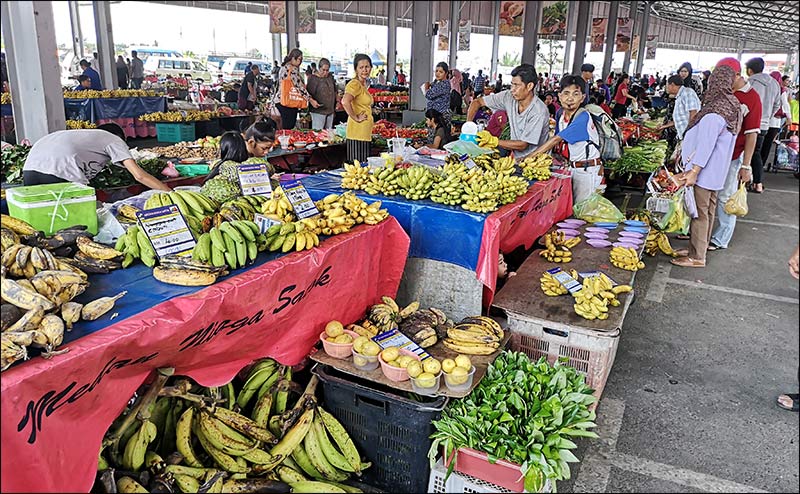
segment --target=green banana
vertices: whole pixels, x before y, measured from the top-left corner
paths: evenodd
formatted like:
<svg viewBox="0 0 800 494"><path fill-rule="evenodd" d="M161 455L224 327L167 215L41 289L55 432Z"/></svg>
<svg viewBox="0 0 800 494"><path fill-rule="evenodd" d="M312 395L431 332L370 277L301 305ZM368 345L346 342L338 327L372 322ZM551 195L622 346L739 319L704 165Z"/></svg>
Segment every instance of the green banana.
<svg viewBox="0 0 800 494"><path fill-rule="evenodd" d="M341 481L347 478L346 474L337 470L327 459L323 452L318 432L318 421L312 421L312 424L307 433L304 439L304 447L309 459L314 466L322 475L326 480Z"/></svg>
<svg viewBox="0 0 800 494"><path fill-rule="evenodd" d="M276 372L277 362L270 360L266 360L257 364L251 369L247 379L239 392L237 399L237 403L240 409L244 409L262 385L270 376Z"/></svg>
<svg viewBox="0 0 800 494"><path fill-rule="evenodd" d="M235 243L239 244L245 242L244 238L237 228L230 222L223 222L219 227L222 233L230 237Z"/></svg>
<svg viewBox="0 0 800 494"><path fill-rule="evenodd" d="M227 245L224 239L221 231L216 227L212 227L209 232L211 240L212 245L222 252L225 253L227 250Z"/></svg>
<svg viewBox="0 0 800 494"><path fill-rule="evenodd" d="M273 401L273 394L268 392L258 399L251 416L254 422L261 427L266 429L268 428L269 416Z"/></svg>
<svg viewBox="0 0 800 494"><path fill-rule="evenodd" d="M229 472L236 473L246 473L246 468L244 471L240 465L233 457L214 447L205 434L202 428L198 427L194 427L193 429L202 447L217 464L223 469Z"/></svg>
<svg viewBox="0 0 800 494"><path fill-rule="evenodd" d="M190 476L179 474L173 474L173 478L177 486L181 492L186 493L197 493L199 489L200 485L197 479Z"/></svg>
<svg viewBox="0 0 800 494"><path fill-rule="evenodd" d="M184 461L188 466L201 468L203 465L198 459L191 444L192 432L192 425L194 414L194 408L190 407L181 414L176 426L176 450L184 457Z"/></svg>
<svg viewBox="0 0 800 494"><path fill-rule="evenodd" d="M307 480L304 475L289 467L285 466L279 466L276 471L281 481L288 483L302 482Z"/></svg>
<svg viewBox="0 0 800 494"><path fill-rule="evenodd" d="M314 466L308 456L302 444L300 444L293 450L291 457L297 464L301 470L313 479L323 479L322 475Z"/></svg>
<svg viewBox="0 0 800 494"><path fill-rule="evenodd" d="M295 447L302 442L305 436L311 428L314 412L312 408L304 412L293 426L286 433L281 439L278 444L274 446L270 452L271 456L278 456L285 457L291 454Z"/></svg>
<svg viewBox="0 0 800 494"><path fill-rule="evenodd" d="M227 434L225 429L220 426L222 423L205 412L201 412L198 418L198 427L203 433L205 437L213 447L231 456L241 456L255 448L255 443L251 441L247 442L239 441L237 437Z"/></svg>
<svg viewBox="0 0 800 494"><path fill-rule="evenodd" d="M239 220L239 221L230 222L239 232L242 236L247 242L254 242L255 240L256 233L246 224L246 220Z"/></svg>
<svg viewBox="0 0 800 494"><path fill-rule="evenodd" d="M148 446L155 438L158 432L155 425L148 420L144 420L136 432L131 437L126 444L123 455L122 462L123 467L127 470L136 472L140 470L144 464L146 451Z"/></svg>
<svg viewBox="0 0 800 494"><path fill-rule="evenodd" d="M216 407L211 413L222 422L232 428L258 441L269 444L275 444L277 441L274 435L266 429L261 427L249 418L234 411L219 407Z"/></svg>
<svg viewBox="0 0 800 494"><path fill-rule="evenodd" d="M340 422L331 414L323 409L322 407L318 407L318 413L321 420L327 430L353 469L347 471L352 471L358 474L361 472L361 465L360 456L352 440L347 432Z"/></svg>
<svg viewBox="0 0 800 494"><path fill-rule="evenodd" d="M332 466L339 470L347 472L355 472L355 468L351 465L342 453L338 451L331 441L318 414L315 418L313 427L315 432L316 438L325 457Z"/></svg>
<svg viewBox="0 0 800 494"><path fill-rule="evenodd" d="M322 492L335 494L346 493L345 490L333 484L321 481L303 481L299 482L290 483L292 493L318 493Z"/></svg>
<svg viewBox="0 0 800 494"><path fill-rule="evenodd" d="M237 269L237 244L232 237L224 233L223 236L226 246L225 256L226 262L231 269Z"/></svg>

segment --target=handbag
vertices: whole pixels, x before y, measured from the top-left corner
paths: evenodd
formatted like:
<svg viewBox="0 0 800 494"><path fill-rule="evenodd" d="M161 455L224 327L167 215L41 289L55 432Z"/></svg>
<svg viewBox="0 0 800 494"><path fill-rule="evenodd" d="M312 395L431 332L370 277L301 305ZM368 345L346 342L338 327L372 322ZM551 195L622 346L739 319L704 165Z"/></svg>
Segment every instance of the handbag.
<svg viewBox="0 0 800 494"><path fill-rule="evenodd" d="M287 108L301 109L305 109L308 103L302 94L293 84L290 75L281 82L281 105Z"/></svg>

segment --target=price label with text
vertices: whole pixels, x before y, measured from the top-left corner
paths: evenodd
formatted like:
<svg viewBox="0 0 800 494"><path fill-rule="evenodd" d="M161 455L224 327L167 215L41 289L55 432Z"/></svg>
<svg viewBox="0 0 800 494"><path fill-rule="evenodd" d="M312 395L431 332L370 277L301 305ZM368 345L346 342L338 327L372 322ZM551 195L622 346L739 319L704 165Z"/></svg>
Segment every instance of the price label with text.
<svg viewBox="0 0 800 494"><path fill-rule="evenodd" d="M173 254L189 254L197 243L185 219L176 205L170 205L161 207L137 212L137 217L142 231L146 234L159 258Z"/></svg>
<svg viewBox="0 0 800 494"><path fill-rule="evenodd" d="M265 233L271 226L278 224L282 224L280 221L274 220L266 217L260 214L256 213L253 220L259 227L261 233Z"/></svg>
<svg viewBox="0 0 800 494"><path fill-rule="evenodd" d="M272 188L268 168L263 164L248 164L244 165L238 165L237 170L238 176L242 192L242 195L261 195L269 198L272 194Z"/></svg>
<svg viewBox="0 0 800 494"><path fill-rule="evenodd" d="M471 169L476 167L477 165L474 161L469 155L465 154L460 157L460 161L465 165L467 169Z"/></svg>
<svg viewBox="0 0 800 494"><path fill-rule="evenodd" d="M283 190L287 198L292 205L296 216L300 219L308 218L319 214L319 211L302 183L297 180L293 180L283 184Z"/></svg>

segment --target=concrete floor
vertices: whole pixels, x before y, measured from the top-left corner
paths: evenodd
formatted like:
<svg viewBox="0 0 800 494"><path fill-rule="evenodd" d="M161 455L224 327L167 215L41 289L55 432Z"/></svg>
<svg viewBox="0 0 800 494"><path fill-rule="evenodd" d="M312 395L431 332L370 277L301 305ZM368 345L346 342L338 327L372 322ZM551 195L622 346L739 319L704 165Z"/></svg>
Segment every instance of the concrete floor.
<svg viewBox="0 0 800 494"><path fill-rule="evenodd" d="M738 224L729 250L710 252L705 270L672 267L664 255L649 259L647 269L637 274L635 287L637 295L624 324L616 360L597 412L599 440L582 442L576 456L581 459L569 481L558 483L559 492L798 492L800 415L776 407L777 394L798 391L798 282L789 276L786 262L798 242L798 180L786 172L765 176L765 194L749 194L750 213ZM673 247L684 247L686 242L673 240Z"/></svg>

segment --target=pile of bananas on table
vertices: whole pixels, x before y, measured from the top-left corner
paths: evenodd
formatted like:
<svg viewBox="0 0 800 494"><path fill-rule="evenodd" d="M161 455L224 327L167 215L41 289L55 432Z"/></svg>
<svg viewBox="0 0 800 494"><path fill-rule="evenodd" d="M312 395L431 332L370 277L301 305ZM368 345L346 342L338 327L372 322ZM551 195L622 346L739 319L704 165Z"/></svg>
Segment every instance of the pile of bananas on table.
<svg viewBox="0 0 800 494"><path fill-rule="evenodd" d="M107 492L176 492L193 493L284 492L309 493L316 492L345 493L363 491L343 483L353 475L358 476L372 464L362 462L360 454L343 425L317 402L315 395L318 379L314 375L302 394L295 399L301 387L292 380L291 368L282 366L270 358L255 362L242 383L236 380L216 388L204 388L185 378L169 377L171 369L160 369L156 380L136 398L110 428L103 441L98 462L98 484Z"/></svg>
<svg viewBox="0 0 800 494"><path fill-rule="evenodd" d="M418 165L406 169L404 173L399 176L398 180L398 184L400 188L399 193L407 199L414 200L426 199L430 194L434 179L434 175L430 168L426 166Z"/></svg>
<svg viewBox="0 0 800 494"><path fill-rule="evenodd" d="M405 168L395 167L392 163L381 167L372 169L369 178L368 184L364 187L364 191L371 195L381 194L387 196L392 196L397 194L400 190L399 180L406 172Z"/></svg>
<svg viewBox="0 0 800 494"><path fill-rule="evenodd" d="M497 351L505 335L500 325L494 320L485 316L473 316L465 318L451 328L447 329L447 337L442 340L445 347L461 354L476 355L490 355Z"/></svg>
<svg viewBox="0 0 800 494"><path fill-rule="evenodd" d="M545 294L549 296L558 296L567 294L569 292L566 287L559 282L553 275L546 271L545 271L540 279L540 287ZM576 270L572 269L569 273L576 281L578 278L578 274Z"/></svg>
<svg viewBox="0 0 800 494"><path fill-rule="evenodd" d="M296 251L309 250L319 245L320 240L312 225L314 225L314 218L299 221L273 225L266 231L264 242L270 252L279 251L286 253L292 251Z"/></svg>
<svg viewBox="0 0 800 494"><path fill-rule="evenodd" d="M618 285L614 286L610 279L603 273L598 274L600 275L584 278L582 289L573 294L575 302L573 306L575 312L579 315L586 319L591 320L597 319L604 320L608 318L608 306L618 306L622 303L617 299L617 295L632 291L631 285Z"/></svg>
<svg viewBox="0 0 800 494"><path fill-rule="evenodd" d="M161 96L164 94L153 90L131 89L118 89L114 90L92 90L70 91L63 91L63 98L70 98L83 99L87 98L91 99L98 98L114 98L137 97L152 97Z"/></svg>
<svg viewBox="0 0 800 494"><path fill-rule="evenodd" d="M551 262L562 263L566 263L572 261L572 253L570 249L581 242L581 237L566 238L563 232L552 231L543 236L543 242L545 246L544 250L540 251L539 255Z"/></svg>
<svg viewBox="0 0 800 494"><path fill-rule="evenodd" d="M200 110L189 110L187 111L179 111L157 112L149 113L138 117L140 121L157 122L174 122L178 123L183 122L206 121L219 117L220 113L216 111Z"/></svg>
<svg viewBox="0 0 800 494"><path fill-rule="evenodd" d="M671 257L675 257L675 252L671 245L667 236L664 232L655 229L651 229L646 238L644 252L651 256L655 256L659 251Z"/></svg>
<svg viewBox="0 0 800 494"><path fill-rule="evenodd" d="M462 204L465 187L463 180L467 173L467 169L464 164L456 160L455 162L448 162L442 167L441 172L434 184L430 192L430 198L433 202L455 206Z"/></svg>
<svg viewBox="0 0 800 494"><path fill-rule="evenodd" d="M83 120L72 120L68 119L66 122L66 129L70 130L83 129L92 129L97 128L97 125L91 122Z"/></svg>
<svg viewBox="0 0 800 494"><path fill-rule="evenodd" d="M553 158L548 154L538 154L534 156L529 155L520 162L523 176L527 179L546 180L550 178L551 174L550 167L552 164Z"/></svg>
<svg viewBox="0 0 800 494"><path fill-rule="evenodd" d="M370 175L368 166L362 166L358 160L355 160L353 164L345 163L344 166L344 172L342 180L342 188L358 190L363 190L366 186L368 184Z"/></svg>
<svg viewBox="0 0 800 494"><path fill-rule="evenodd" d="M636 249L631 247L613 247L610 253L610 262L618 268L634 272L645 268L644 262L639 260L639 256Z"/></svg>

